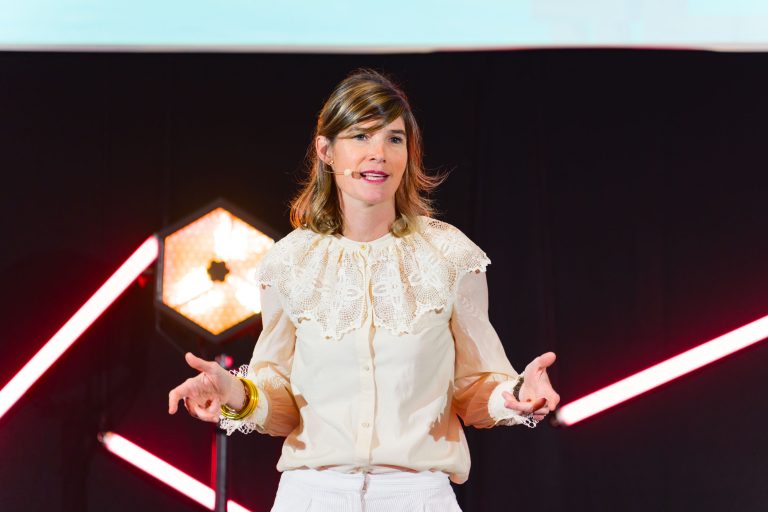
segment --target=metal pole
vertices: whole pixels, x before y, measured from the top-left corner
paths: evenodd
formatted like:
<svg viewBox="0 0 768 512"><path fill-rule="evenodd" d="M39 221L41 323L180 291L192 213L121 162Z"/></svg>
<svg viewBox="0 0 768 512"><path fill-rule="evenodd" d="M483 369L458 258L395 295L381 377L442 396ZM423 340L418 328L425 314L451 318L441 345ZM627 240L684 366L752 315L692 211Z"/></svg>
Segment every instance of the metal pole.
<svg viewBox="0 0 768 512"><path fill-rule="evenodd" d="M227 473L228 451L228 437L225 431L216 426L215 430L214 455L213 459L215 467L215 472L214 476L215 480L215 512L226 512L227 506Z"/></svg>
<svg viewBox="0 0 768 512"><path fill-rule="evenodd" d="M212 484L215 490L215 512L226 512L227 508L228 492L228 437L225 432L217 424L214 430L214 441L212 444L213 453L211 458L212 468L211 476L213 481ZM231 367L231 359L224 352L215 357L216 362L225 369L229 370Z"/></svg>

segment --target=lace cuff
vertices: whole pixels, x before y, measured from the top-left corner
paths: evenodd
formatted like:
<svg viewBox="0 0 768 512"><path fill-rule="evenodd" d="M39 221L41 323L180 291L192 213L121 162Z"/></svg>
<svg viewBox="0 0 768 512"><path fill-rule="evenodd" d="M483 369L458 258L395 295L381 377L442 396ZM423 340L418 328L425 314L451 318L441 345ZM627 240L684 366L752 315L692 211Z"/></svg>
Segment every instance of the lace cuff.
<svg viewBox="0 0 768 512"><path fill-rule="evenodd" d="M240 420L236 420L220 416L220 428L226 431L227 435L231 435L236 430L246 434L252 433L254 431L263 432L262 428L268 416L269 404L267 394L262 391L262 387L256 384L259 395L257 407L252 414ZM253 375L249 375L249 365L242 365L240 368L231 370L232 374L238 377L242 377L254 381Z"/></svg>
<svg viewBox="0 0 768 512"><path fill-rule="evenodd" d="M493 420L495 425L511 426L524 423L528 425L529 418L521 415L517 412L505 406L505 399L502 395L503 392L507 392L512 393L517 380L508 380L498 384L492 392L488 401L488 411L490 416Z"/></svg>

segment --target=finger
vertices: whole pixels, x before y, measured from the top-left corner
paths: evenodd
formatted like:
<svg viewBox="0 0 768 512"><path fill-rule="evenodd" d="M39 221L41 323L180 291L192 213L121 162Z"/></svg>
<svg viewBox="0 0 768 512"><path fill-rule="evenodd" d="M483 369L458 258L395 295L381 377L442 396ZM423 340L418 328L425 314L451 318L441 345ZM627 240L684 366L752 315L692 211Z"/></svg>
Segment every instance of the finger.
<svg viewBox="0 0 768 512"><path fill-rule="evenodd" d="M207 403L205 404L199 404L192 400L186 399L185 403L191 416L197 419L208 422L219 422L219 416L218 412L213 413L206 407Z"/></svg>
<svg viewBox="0 0 768 512"><path fill-rule="evenodd" d="M179 400L180 400L187 396L196 396L200 391L198 382L194 378L190 378L169 392L169 413L174 415L177 410Z"/></svg>
<svg viewBox="0 0 768 512"><path fill-rule="evenodd" d="M196 418L202 420L202 421L211 422L215 421L210 413L206 412L206 410L200 407L196 408L196 414L197 414Z"/></svg>
<svg viewBox="0 0 768 512"><path fill-rule="evenodd" d="M529 399L522 403L530 406L532 412L536 410L536 408L532 408L536 405L543 402L543 404L550 404L549 399L545 398L541 398L538 402L533 402ZM513 394L506 392L502 392L502 395L505 399L505 401L514 402L520 403L520 401L514 398ZM550 407L555 408L551 404ZM526 407L527 410L530 407ZM539 404L539 409L541 406Z"/></svg>
<svg viewBox="0 0 768 512"><path fill-rule="evenodd" d="M221 404L219 399L215 398L211 400L210 400L206 409L210 414L214 414L218 416L221 408Z"/></svg>
<svg viewBox="0 0 768 512"><path fill-rule="evenodd" d="M217 422L219 421L221 406L219 399L214 399L209 402L207 407L205 408L204 413L206 421Z"/></svg>
<svg viewBox="0 0 768 512"><path fill-rule="evenodd" d="M519 402L513 401L506 401L504 406L519 413L524 415L532 412L530 405Z"/></svg>
<svg viewBox="0 0 768 512"><path fill-rule="evenodd" d="M179 400L183 399L184 395L180 390L181 386L179 386L169 392L169 411L168 409L169 414L175 414L178 409L178 404Z"/></svg>
<svg viewBox="0 0 768 512"><path fill-rule="evenodd" d="M196 406L196 412L199 419L209 422L218 422L220 414L219 402L216 400L211 400L204 406Z"/></svg>
<svg viewBox="0 0 768 512"><path fill-rule="evenodd" d="M505 406L508 408L524 414L530 414L537 410L542 408L546 403L546 399L541 398L531 402L505 401Z"/></svg>
<svg viewBox="0 0 768 512"><path fill-rule="evenodd" d="M547 352L547 353L540 355L535 361L539 369L547 368L555 363L556 358L556 354L553 352Z"/></svg>
<svg viewBox="0 0 768 512"><path fill-rule="evenodd" d="M197 419L207 422L213 423L217 423L219 422L219 418L218 416L214 417L212 417L208 415L200 415Z"/></svg>
<svg viewBox="0 0 768 512"><path fill-rule="evenodd" d="M220 422L220 418L219 414L210 415L206 414L208 415L202 416L199 418L203 420L205 420L203 421L214 423L218 423Z"/></svg>
<svg viewBox="0 0 768 512"><path fill-rule="evenodd" d="M188 414L194 418L198 417L195 411L195 408L194 403L192 403L188 397L184 397L183 402L184 406L188 413Z"/></svg>
<svg viewBox="0 0 768 512"><path fill-rule="evenodd" d="M204 360L196 356L190 352L185 353L185 359L188 365L197 370L201 372L206 372L211 370L211 365L216 363Z"/></svg>

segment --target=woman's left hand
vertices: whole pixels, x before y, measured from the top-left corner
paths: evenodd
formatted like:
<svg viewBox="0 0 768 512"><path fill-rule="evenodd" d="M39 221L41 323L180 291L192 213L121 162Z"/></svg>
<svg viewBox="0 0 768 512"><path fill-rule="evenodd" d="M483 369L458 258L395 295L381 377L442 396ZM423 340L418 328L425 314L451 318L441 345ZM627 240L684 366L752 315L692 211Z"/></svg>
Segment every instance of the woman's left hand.
<svg viewBox="0 0 768 512"><path fill-rule="evenodd" d="M519 393L520 401L515 399L512 393L505 392L501 395L505 398L505 406L524 415L533 414L533 419L540 422L548 413L556 408L560 400L559 396L552 387L546 370L555 362L556 356L553 352L548 352L532 360L526 367L523 373L524 380Z"/></svg>

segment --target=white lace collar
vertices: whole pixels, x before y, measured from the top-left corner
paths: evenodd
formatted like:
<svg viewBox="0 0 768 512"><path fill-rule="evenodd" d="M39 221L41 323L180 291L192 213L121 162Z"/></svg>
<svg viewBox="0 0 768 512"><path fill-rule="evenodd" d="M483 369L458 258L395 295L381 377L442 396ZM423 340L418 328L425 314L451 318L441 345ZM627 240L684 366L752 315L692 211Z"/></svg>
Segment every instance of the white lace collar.
<svg viewBox="0 0 768 512"><path fill-rule="evenodd" d="M318 234L307 229L297 229L276 243L260 264L258 282L277 287L285 309L295 324L304 319L316 320L324 337L338 339L346 333L361 327L371 306L374 326L386 328L395 335L410 332L421 316L430 311L439 311L452 305L456 287L461 276L469 271L484 270L490 261L483 251L459 230L450 224L432 218L420 217L418 232L399 238L389 233L372 242L357 242L344 237Z"/></svg>
<svg viewBox="0 0 768 512"><path fill-rule="evenodd" d="M349 249L358 250L362 248L369 247L373 249L377 248L394 240L396 237L389 232L379 238L372 241L364 242L355 241L340 235L333 235L339 242Z"/></svg>

